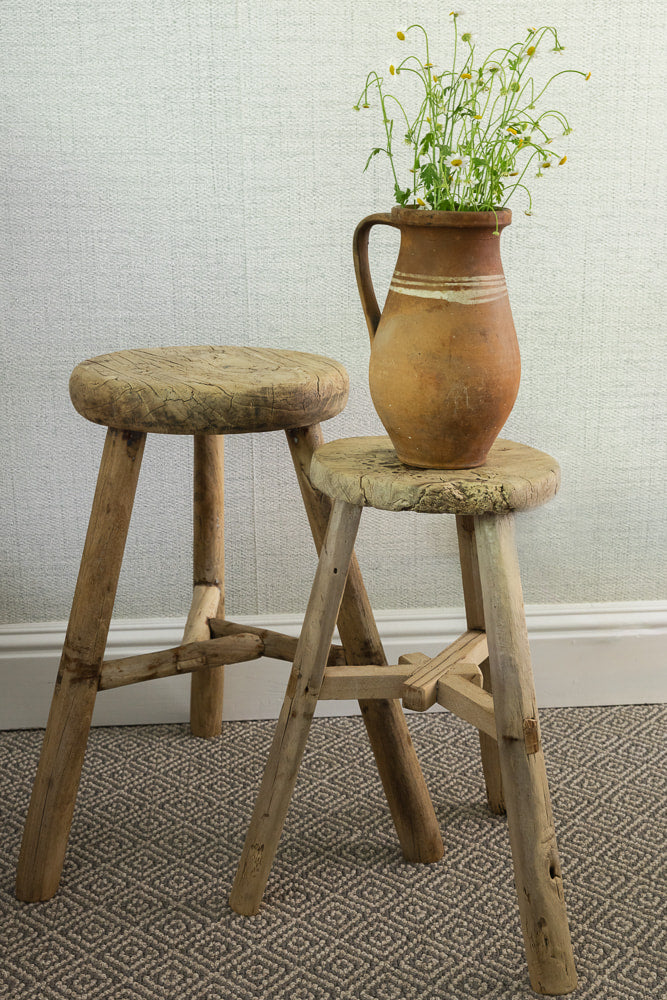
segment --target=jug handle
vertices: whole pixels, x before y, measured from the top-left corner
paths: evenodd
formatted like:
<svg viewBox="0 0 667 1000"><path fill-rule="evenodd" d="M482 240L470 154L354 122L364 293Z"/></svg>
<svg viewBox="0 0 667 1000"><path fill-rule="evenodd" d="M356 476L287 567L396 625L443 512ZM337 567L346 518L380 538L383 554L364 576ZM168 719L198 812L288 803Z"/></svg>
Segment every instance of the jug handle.
<svg viewBox="0 0 667 1000"><path fill-rule="evenodd" d="M356 228L353 239L353 256L358 289L369 332L371 343L372 343L380 321L381 313L374 290L371 277L368 256L369 233L372 227L377 224L389 225L394 228L400 228L390 213L378 213L367 217L360 222Z"/></svg>

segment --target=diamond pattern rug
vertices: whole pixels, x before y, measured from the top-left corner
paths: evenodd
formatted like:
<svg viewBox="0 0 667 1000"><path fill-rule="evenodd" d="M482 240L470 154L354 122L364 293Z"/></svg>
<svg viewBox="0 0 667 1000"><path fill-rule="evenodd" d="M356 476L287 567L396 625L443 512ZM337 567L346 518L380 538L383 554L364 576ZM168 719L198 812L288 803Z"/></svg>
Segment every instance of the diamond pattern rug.
<svg viewBox="0 0 667 1000"><path fill-rule="evenodd" d="M501 1000L531 997L514 892L506 822L486 811L476 732L446 713L410 716L409 723L443 831L446 856L434 866L411 865L402 859L361 718L316 719L261 913L246 919L228 909L228 896L275 724L268 722L226 722L221 739L209 742L190 738L186 727L175 725L97 729L92 732L60 892L49 903L22 905L13 896L14 870L42 732L22 731L0 733L0 997L15 1000L329 1000ZM541 719L573 941L580 981L577 1000L663 1000L667 995L665 956L667 922L665 757L667 706L544 710Z"/></svg>

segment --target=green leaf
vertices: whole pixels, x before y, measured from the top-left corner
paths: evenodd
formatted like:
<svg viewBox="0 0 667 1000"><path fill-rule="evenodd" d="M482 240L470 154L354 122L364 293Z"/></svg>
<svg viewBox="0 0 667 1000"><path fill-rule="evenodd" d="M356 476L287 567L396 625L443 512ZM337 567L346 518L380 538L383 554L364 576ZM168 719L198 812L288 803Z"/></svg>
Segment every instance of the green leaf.
<svg viewBox="0 0 667 1000"><path fill-rule="evenodd" d="M426 133L421 142L419 148L419 155L422 156L426 154L430 148L432 148L434 144L434 134L431 130L431 132Z"/></svg>
<svg viewBox="0 0 667 1000"><path fill-rule="evenodd" d="M400 187L397 183L395 186L395 197L397 202L400 206L404 206L407 202L410 196L411 192L410 187L404 190L400 188Z"/></svg>
<svg viewBox="0 0 667 1000"><path fill-rule="evenodd" d="M428 162L420 171L420 177L423 183L427 188L435 185L439 178L438 171L434 164Z"/></svg>
<svg viewBox="0 0 667 1000"><path fill-rule="evenodd" d="M373 149L366 162L363 172L367 170L370 163L374 156L380 153L385 151L382 147Z"/></svg>

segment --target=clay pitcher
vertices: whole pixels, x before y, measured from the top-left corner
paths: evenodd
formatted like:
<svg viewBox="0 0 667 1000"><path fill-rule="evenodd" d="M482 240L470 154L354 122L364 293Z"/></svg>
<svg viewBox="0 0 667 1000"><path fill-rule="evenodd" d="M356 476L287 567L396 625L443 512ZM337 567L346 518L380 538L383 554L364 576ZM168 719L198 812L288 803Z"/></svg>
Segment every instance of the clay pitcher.
<svg viewBox="0 0 667 1000"><path fill-rule="evenodd" d="M402 463L423 468L471 468L484 464L488 452L509 415L517 395L520 376L520 355L500 257L499 232L512 221L508 208L492 212L433 211L395 207L390 214L370 215L359 224L354 236L354 258L359 291L371 338L369 379L372 401ZM368 261L369 230L379 223L401 230L400 250L384 309L380 312L371 279Z"/></svg>

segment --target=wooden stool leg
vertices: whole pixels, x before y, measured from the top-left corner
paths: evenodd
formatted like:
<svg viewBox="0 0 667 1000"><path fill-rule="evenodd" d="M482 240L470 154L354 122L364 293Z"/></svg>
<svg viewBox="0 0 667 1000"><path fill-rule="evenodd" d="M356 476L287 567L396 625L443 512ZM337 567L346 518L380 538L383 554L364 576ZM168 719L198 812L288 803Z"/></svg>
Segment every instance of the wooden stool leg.
<svg viewBox="0 0 667 1000"><path fill-rule="evenodd" d="M193 600L184 633L183 643L210 639L209 618L224 618L224 437L220 435L194 435L193 553ZM191 680L190 723L192 735L209 739L221 734L224 684L224 666L221 665L194 672Z"/></svg>
<svg viewBox="0 0 667 1000"><path fill-rule="evenodd" d="M469 630L485 630L485 622L474 527L474 518L470 516L456 516L460 558L467 626ZM505 813L500 766L497 741L481 731L479 735L482 765L489 807L493 813L500 815ZM485 690L492 693L489 661L487 657L480 665Z"/></svg>
<svg viewBox="0 0 667 1000"><path fill-rule="evenodd" d="M564 899L563 886L543 753L540 742L538 718L514 533L513 514L476 516L475 530L488 638L500 761L517 891L531 985L536 992L551 995L567 994L576 988L577 982Z"/></svg>
<svg viewBox="0 0 667 1000"><path fill-rule="evenodd" d="M17 874L16 893L19 899L29 902L50 899L58 889L98 685L100 667L103 658L146 435L108 429L71 612L50 712L25 827Z"/></svg>
<svg viewBox="0 0 667 1000"><path fill-rule="evenodd" d="M359 703L404 857L411 862L433 863L445 853L439 826L400 702L395 700L367 700ZM353 553L338 620L338 628L348 663L360 664L383 664L387 662L357 560ZM331 500L313 488L308 477L312 452L324 442L320 425L286 431L286 433L316 548L320 551L331 509Z"/></svg>
<svg viewBox="0 0 667 1000"><path fill-rule="evenodd" d="M334 506L328 533L323 547L295 656L284 702L230 898L230 906L239 913L250 915L258 912L261 900L283 827L319 694L362 509L339 501Z"/></svg>

